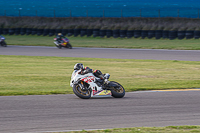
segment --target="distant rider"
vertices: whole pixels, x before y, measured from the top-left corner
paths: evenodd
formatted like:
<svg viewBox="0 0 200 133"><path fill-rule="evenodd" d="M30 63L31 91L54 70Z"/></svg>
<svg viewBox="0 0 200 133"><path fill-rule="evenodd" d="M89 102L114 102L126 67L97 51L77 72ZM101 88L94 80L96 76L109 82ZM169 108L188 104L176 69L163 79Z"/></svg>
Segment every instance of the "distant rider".
<svg viewBox="0 0 200 133"><path fill-rule="evenodd" d="M62 42L62 38L64 38L66 37L61 34L63 33L58 33L58 35L56 37L58 42L61 43Z"/></svg>

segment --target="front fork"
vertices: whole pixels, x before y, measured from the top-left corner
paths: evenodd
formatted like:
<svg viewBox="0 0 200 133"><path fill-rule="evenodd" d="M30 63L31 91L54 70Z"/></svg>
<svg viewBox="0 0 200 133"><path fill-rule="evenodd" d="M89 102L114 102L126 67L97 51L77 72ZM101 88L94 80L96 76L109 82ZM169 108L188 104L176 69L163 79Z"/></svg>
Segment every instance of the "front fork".
<svg viewBox="0 0 200 133"><path fill-rule="evenodd" d="M79 85L81 89L81 90L85 91L89 89L85 88L84 83L82 80Z"/></svg>

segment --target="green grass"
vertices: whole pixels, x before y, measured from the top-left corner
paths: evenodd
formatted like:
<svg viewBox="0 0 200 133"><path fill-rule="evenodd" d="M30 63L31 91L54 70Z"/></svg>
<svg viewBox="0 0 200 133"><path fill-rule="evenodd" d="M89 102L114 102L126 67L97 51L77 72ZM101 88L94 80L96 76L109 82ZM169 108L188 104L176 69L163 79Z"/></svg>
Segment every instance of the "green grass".
<svg viewBox="0 0 200 133"><path fill-rule="evenodd" d="M88 131L84 130L80 131L72 131L67 133L200 133L200 126L168 126L166 127L142 127L126 128L120 128L112 129L100 130Z"/></svg>
<svg viewBox="0 0 200 133"><path fill-rule="evenodd" d="M68 94L73 93L72 89L69 85L70 80L73 69L74 64L78 62L82 62L86 66L88 66L93 69L100 69L104 73L110 73L110 80L116 81L122 84L127 92L130 91L145 90L162 89L185 88L200 88L200 77L199 73L200 69L200 62L186 61L166 61L144 60L122 59L106 59L84 58L58 57L22 56L16 56L0 55L0 95L32 95L55 94Z"/></svg>
<svg viewBox="0 0 200 133"><path fill-rule="evenodd" d="M73 47L96 47L115 48L122 48L151 49L170 49L189 50L200 50L200 48L199 39L185 39L181 40L177 39L173 40L165 39L149 39L133 38L129 39L125 38L106 38L95 37L97 38L91 37L68 37ZM10 45L20 45L39 46L55 46L53 42L53 38L55 37L31 35L27 36L28 35L17 35L19 36L13 35L5 35L7 44Z"/></svg>

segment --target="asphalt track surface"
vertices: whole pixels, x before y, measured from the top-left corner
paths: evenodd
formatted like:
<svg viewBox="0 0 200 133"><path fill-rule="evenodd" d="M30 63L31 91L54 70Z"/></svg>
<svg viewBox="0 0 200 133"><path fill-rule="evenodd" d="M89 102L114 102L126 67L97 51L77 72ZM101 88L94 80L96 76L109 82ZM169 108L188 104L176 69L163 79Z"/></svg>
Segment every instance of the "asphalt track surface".
<svg viewBox="0 0 200 133"><path fill-rule="evenodd" d="M200 121L200 91L196 91L183 91L159 92L155 91L141 92L126 93L125 97L120 99L110 97L108 98L94 98L86 100L80 99L73 94L65 95L24 96L0 96L0 133L24 133L57 132L76 130L102 129L130 127L155 127L159 126L182 125L199 125Z"/></svg>
<svg viewBox="0 0 200 133"><path fill-rule="evenodd" d="M200 61L200 50L162 50L150 49L152 50L146 49L127 49L107 48L78 48L68 49L62 48L64 49L59 49L55 47L51 47L21 46L9 46L7 47L0 47L0 55L18 55L39 56L48 56L69 57L75 57L102 58L106 58L127 59L143 59L164 60L175 60L196 61Z"/></svg>
<svg viewBox="0 0 200 133"><path fill-rule="evenodd" d="M79 130L105 129L112 128L135 127L145 127L179 125L199 125L200 121L200 89L192 89L194 90L164 91L142 91L126 93L125 97L120 99L110 97L106 98L93 98L86 100L80 99L73 94L67 95L21 96L0 96L0 133L16 133L21 132L21 133L56 132ZM62 50L52 47L31 47L9 46L6 48L0 47L0 55L17 55L40 56L78 57L108 58L143 59L168 60L177 60L200 61L200 51L190 51L168 50L143 50L121 49L109 49L87 48L61 49Z"/></svg>

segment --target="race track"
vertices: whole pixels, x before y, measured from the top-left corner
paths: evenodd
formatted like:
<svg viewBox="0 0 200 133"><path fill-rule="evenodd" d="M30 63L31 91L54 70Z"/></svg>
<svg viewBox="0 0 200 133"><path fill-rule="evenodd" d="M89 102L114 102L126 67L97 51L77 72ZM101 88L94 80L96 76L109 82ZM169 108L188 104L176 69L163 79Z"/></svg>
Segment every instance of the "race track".
<svg viewBox="0 0 200 133"><path fill-rule="evenodd" d="M0 96L0 133L16 133L20 132L23 133L58 132L74 130L80 130L116 128L128 127L157 126L184 125L199 125L200 121L200 89L194 89L196 90L178 91L152 91L134 92L126 93L125 97L121 99L111 98L113 97L105 98L94 98L86 100L80 99L73 94L67 95L21 96ZM161 50L117 49L80 48L68 49L59 49L52 47L33 47L11 46L6 47L8 48L0 47L0 55L17 55L40 56L78 57L108 58L131 59L144 59L167 60L177 60L200 61L200 51Z"/></svg>
<svg viewBox="0 0 200 133"><path fill-rule="evenodd" d="M64 49L59 49L55 47L48 47L24 46L9 46L5 48L4 47L0 47L0 55L18 55L39 56L48 56L69 57L75 57L102 58L106 58L127 59L143 59L164 60L176 60L195 61L200 61L200 50L162 50L150 49L152 50L146 49L131 49L101 48L78 48L68 49L62 48Z"/></svg>
<svg viewBox="0 0 200 133"><path fill-rule="evenodd" d="M103 129L111 128L134 127L140 127L145 126L151 127L177 125L199 125L200 121L200 90L195 91L189 91L167 92L142 92L126 93L125 97L121 99L111 98L94 98L86 100L80 99L73 94L67 95L24 96L0 96L0 133L37 133L51 131L57 131L57 132L74 130Z"/></svg>

